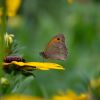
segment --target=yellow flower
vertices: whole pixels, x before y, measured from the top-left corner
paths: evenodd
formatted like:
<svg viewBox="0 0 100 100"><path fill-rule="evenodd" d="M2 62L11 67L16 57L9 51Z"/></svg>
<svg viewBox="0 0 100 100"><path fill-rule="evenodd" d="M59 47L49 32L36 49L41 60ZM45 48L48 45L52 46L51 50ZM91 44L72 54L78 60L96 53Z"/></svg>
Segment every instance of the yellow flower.
<svg viewBox="0 0 100 100"><path fill-rule="evenodd" d="M6 96L1 98L1 100L44 100L42 98L34 96L26 96L22 95L24 96L20 95L12 95L10 96Z"/></svg>
<svg viewBox="0 0 100 100"><path fill-rule="evenodd" d="M90 84L92 86L90 87L97 88L99 87L100 89L100 78L94 80L91 80Z"/></svg>
<svg viewBox="0 0 100 100"><path fill-rule="evenodd" d="M33 69L44 70L57 69L64 70L64 68L60 65L55 63L43 62L21 62L13 61L10 63L4 63L4 65L12 65L10 64L18 65L16 66L20 69L33 70Z"/></svg>
<svg viewBox="0 0 100 100"><path fill-rule="evenodd" d="M70 5L75 1L73 0L67 0L67 3Z"/></svg>
<svg viewBox="0 0 100 100"><path fill-rule="evenodd" d="M1 77L0 80L0 84L4 85L8 85L9 83L9 82L5 77Z"/></svg>
<svg viewBox="0 0 100 100"><path fill-rule="evenodd" d="M8 26L12 28L21 27L23 23L23 18L22 17L17 15L18 16L13 17L8 19Z"/></svg>
<svg viewBox="0 0 100 100"><path fill-rule="evenodd" d="M74 92L70 91L66 94L64 94L53 96L52 100L89 100L88 95L86 94L82 94L78 95Z"/></svg>
<svg viewBox="0 0 100 100"><path fill-rule="evenodd" d="M7 46L10 46L8 45L13 43L13 39L14 35L12 34L8 34L7 32L4 36L4 39Z"/></svg>
<svg viewBox="0 0 100 100"><path fill-rule="evenodd" d="M91 98L93 96L97 98L97 100L100 100L100 77L96 79L90 81L90 89L89 87L91 95L90 94Z"/></svg>
<svg viewBox="0 0 100 100"><path fill-rule="evenodd" d="M7 13L8 16L11 17L16 15L16 13L18 10L20 6L21 2L21 0L6 0Z"/></svg>

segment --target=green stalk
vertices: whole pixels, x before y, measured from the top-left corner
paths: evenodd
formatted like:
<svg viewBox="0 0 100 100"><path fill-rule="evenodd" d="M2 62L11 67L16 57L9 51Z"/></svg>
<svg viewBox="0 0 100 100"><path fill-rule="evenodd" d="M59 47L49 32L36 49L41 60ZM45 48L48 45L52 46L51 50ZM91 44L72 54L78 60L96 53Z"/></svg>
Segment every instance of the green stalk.
<svg viewBox="0 0 100 100"><path fill-rule="evenodd" d="M3 13L3 14L0 18L1 18L0 29L0 80L3 75L4 77L4 72L2 68L3 68L3 58L5 54L4 53L5 48L4 43L4 35L6 32L6 9L5 0L0 0L0 7L2 7ZM0 86L0 98L3 94L3 93L2 90L3 92L2 85L0 85Z"/></svg>
<svg viewBox="0 0 100 100"><path fill-rule="evenodd" d="M1 65L0 70L0 78L2 75L2 71L3 73L2 69L2 65L4 54L4 48L5 50L4 41L4 35L6 32L6 11L5 0L2 0L1 4L2 2L3 14L1 17L0 31L0 67Z"/></svg>

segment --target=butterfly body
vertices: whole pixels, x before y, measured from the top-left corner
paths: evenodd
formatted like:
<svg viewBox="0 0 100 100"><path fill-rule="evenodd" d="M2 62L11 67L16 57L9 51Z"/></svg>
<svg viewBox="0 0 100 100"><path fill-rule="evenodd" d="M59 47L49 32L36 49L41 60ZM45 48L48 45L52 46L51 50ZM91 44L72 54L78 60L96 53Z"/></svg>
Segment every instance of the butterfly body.
<svg viewBox="0 0 100 100"><path fill-rule="evenodd" d="M47 59L58 60L65 60L67 56L67 49L65 43L65 38L63 34L59 34L55 36L50 40L50 41L44 51L39 54L41 54L43 58Z"/></svg>

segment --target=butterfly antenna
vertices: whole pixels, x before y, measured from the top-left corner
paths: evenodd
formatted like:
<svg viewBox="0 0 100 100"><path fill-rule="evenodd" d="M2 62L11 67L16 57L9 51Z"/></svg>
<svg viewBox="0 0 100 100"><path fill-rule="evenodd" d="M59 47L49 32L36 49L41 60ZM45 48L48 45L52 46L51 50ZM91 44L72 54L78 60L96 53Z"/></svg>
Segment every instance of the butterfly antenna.
<svg viewBox="0 0 100 100"><path fill-rule="evenodd" d="M43 62L44 64L45 60L43 57Z"/></svg>
<svg viewBox="0 0 100 100"><path fill-rule="evenodd" d="M45 62L45 60L43 56L44 56L44 52L40 52L40 56L42 57L42 62Z"/></svg>

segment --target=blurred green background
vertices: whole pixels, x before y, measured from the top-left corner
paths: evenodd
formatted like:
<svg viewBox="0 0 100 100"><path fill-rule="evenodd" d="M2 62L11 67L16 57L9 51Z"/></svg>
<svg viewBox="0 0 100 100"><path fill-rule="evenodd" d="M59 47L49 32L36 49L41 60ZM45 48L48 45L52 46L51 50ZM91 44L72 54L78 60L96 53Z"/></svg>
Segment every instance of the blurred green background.
<svg viewBox="0 0 100 100"><path fill-rule="evenodd" d="M88 88L89 80L94 79L94 78L99 76L100 74L100 13L99 8L100 10L100 4L99 0L72 0L72 2L71 3L66 0L22 0L22 3L17 15L14 18L8 19L7 26L7 32L10 33L14 34L16 39L19 41L20 45L24 46L24 47L21 51L24 57L28 61L35 61L42 62L43 60L42 58L39 54L39 52L43 51L49 40L58 33L62 33L65 35L66 41L66 45L68 49L68 56L66 60L64 61L49 60L49 62L54 62L62 65L66 69L63 71L54 70L46 71L33 71L37 78L33 79L32 77L28 77L21 81L21 82L17 88L13 90L13 93L42 96L46 98L48 98L53 95L57 94L58 92L63 91L73 90L79 93L83 92L87 92Z"/></svg>

